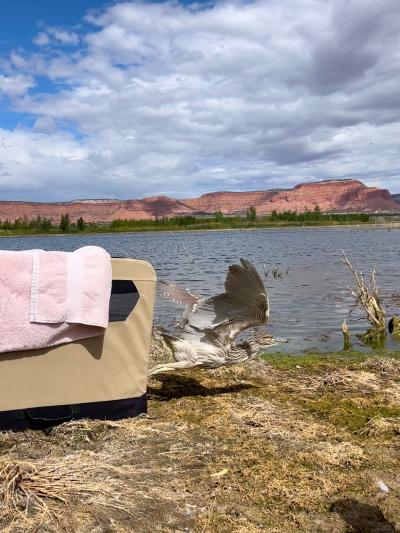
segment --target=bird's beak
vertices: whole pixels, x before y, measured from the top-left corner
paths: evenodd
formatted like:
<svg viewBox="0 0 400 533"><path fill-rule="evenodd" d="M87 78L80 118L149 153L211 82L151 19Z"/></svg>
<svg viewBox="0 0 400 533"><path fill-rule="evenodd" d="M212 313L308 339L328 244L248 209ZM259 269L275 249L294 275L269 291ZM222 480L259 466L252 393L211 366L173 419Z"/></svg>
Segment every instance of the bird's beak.
<svg viewBox="0 0 400 533"><path fill-rule="evenodd" d="M274 339L276 342L277 343L288 343L289 341L287 339L278 337L274 337Z"/></svg>

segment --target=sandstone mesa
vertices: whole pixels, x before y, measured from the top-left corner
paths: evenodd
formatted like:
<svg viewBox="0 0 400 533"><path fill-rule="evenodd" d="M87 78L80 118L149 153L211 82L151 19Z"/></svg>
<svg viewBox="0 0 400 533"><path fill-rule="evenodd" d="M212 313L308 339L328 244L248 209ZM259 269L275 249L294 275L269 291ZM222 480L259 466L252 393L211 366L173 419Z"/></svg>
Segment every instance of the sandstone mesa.
<svg viewBox="0 0 400 533"><path fill-rule="evenodd" d="M177 199L161 196L147 197L142 199L120 200L76 200L69 202L45 203L36 202L0 201L0 219L13 221L18 218L34 219L38 216L49 218L56 222L67 212L72 223L82 216L86 222L110 222L117 219L151 219L184 215L205 216L220 211L227 215L243 215L250 206L255 206L258 215L270 214L274 209L278 212L290 210L300 212L313 209L318 205L322 212L363 212L367 213L390 212L400 212L400 204L395 201L387 190L365 186L360 180L332 180L296 185L293 189L244 192L215 192L205 194L197 198Z"/></svg>

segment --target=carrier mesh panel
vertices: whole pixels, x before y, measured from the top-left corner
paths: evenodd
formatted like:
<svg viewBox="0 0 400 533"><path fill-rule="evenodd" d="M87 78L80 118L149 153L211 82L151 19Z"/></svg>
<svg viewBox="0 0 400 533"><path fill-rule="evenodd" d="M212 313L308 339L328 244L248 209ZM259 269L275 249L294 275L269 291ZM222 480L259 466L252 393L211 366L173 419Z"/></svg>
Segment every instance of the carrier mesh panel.
<svg viewBox="0 0 400 533"><path fill-rule="evenodd" d="M140 296L135 284L130 280L112 280L112 285L109 310L109 322L124 321L131 313L138 301Z"/></svg>

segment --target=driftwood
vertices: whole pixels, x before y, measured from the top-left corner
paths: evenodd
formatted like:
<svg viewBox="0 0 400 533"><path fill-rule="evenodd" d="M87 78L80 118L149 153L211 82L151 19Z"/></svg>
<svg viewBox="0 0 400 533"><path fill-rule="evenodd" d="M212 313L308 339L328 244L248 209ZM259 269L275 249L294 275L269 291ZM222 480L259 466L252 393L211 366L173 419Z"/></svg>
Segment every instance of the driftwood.
<svg viewBox="0 0 400 533"><path fill-rule="evenodd" d="M355 303L366 311L367 319L371 326L366 333L360 335L361 340L368 344L380 344L384 341L385 335L385 323L386 313L380 299L378 287L376 281L376 268L373 268L368 284L366 283L362 273L358 273L344 253L343 261L353 274L356 284L355 289L349 288L349 290L355 298Z"/></svg>

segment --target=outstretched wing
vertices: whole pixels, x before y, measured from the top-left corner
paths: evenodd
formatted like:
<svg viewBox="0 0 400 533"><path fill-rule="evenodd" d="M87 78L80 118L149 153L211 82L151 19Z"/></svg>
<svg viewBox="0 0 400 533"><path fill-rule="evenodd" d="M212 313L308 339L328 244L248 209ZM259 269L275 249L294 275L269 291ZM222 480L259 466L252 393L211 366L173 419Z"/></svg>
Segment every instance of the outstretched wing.
<svg viewBox="0 0 400 533"><path fill-rule="evenodd" d="M230 265L225 284L225 292L197 303L188 318L188 322L184 328L187 338L195 333L198 337L201 331L208 339L213 338L215 343L219 343L225 346L231 344L237 335L244 330L261 325L266 323L269 317L269 305L267 291L255 267L247 260L241 259L241 265Z"/></svg>
<svg viewBox="0 0 400 533"><path fill-rule="evenodd" d="M195 306L203 299L203 297L185 288L175 284L160 280L157 283L157 292L161 295L177 303L185 306L180 324L180 327L183 327L186 323Z"/></svg>
<svg viewBox="0 0 400 533"><path fill-rule="evenodd" d="M160 280L157 283L157 290L159 294L172 300L177 303L184 305L189 304L194 304L203 299L203 297L185 288L175 284Z"/></svg>

